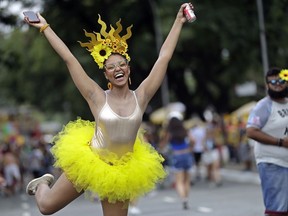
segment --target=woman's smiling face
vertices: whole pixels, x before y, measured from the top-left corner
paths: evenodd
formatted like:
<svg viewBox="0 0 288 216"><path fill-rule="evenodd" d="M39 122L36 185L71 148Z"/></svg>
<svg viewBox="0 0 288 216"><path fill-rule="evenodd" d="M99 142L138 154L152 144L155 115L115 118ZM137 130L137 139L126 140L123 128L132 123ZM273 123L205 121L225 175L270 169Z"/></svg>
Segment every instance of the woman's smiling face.
<svg viewBox="0 0 288 216"><path fill-rule="evenodd" d="M105 74L106 79L107 79L113 84L111 85L121 86L125 84L126 84L130 74L130 69L127 60L122 56L118 54L112 54L105 62L104 66L105 70L104 74Z"/></svg>

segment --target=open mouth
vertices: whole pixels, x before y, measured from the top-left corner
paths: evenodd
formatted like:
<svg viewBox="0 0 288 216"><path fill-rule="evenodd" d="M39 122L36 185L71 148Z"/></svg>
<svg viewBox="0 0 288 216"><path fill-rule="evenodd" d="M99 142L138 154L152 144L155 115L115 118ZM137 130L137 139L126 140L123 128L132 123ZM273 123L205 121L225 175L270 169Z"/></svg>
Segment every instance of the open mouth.
<svg viewBox="0 0 288 216"><path fill-rule="evenodd" d="M122 73L117 73L114 77L115 79L119 79L124 77L124 74Z"/></svg>

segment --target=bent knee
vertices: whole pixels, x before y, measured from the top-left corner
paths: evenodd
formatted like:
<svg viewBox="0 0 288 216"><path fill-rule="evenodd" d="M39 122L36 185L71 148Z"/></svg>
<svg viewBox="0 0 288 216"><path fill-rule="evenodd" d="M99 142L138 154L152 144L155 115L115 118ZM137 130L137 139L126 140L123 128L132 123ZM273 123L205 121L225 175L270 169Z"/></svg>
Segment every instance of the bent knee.
<svg viewBox="0 0 288 216"><path fill-rule="evenodd" d="M39 207L39 212L40 210L41 214L46 215L51 215L55 213L57 211L54 211L48 208Z"/></svg>
<svg viewBox="0 0 288 216"><path fill-rule="evenodd" d="M51 215L55 213L56 211L57 213L57 209L53 205L46 202L38 202L37 204L40 212L42 213L40 214L47 215Z"/></svg>

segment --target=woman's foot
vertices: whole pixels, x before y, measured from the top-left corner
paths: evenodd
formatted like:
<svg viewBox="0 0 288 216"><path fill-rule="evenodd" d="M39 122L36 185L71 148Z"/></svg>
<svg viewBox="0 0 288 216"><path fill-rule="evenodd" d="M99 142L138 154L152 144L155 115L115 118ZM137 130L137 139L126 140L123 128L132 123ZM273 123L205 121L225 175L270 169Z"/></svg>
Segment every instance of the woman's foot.
<svg viewBox="0 0 288 216"><path fill-rule="evenodd" d="M52 184L54 180L54 176L50 174L46 174L38 178L31 180L28 184L26 188L26 193L30 195L35 195L37 188L39 184L46 184L50 187Z"/></svg>
<svg viewBox="0 0 288 216"><path fill-rule="evenodd" d="M188 204L187 200L186 202L185 200L183 203L183 209L185 210L189 209Z"/></svg>

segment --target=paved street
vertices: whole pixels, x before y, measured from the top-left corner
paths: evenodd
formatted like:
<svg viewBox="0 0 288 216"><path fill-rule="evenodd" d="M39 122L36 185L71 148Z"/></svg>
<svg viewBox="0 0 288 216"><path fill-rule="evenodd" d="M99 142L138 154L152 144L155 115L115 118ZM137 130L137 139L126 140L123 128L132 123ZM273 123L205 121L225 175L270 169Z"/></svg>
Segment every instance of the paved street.
<svg viewBox="0 0 288 216"><path fill-rule="evenodd" d="M213 216L241 216L245 215L254 216L259 216L263 215L263 207L260 187L255 173L236 172L229 170L222 170L223 177L225 179L221 187L212 187L204 181L195 183L192 187L189 202L190 206L190 210L182 210L182 207L175 190L171 189L160 190L145 197L140 199L138 206L143 211L141 215L158 216L189 216ZM41 215L35 205L33 198L24 194L19 194L21 195L9 198L0 197L0 216L39 216ZM102 215L100 203L95 202L93 203L80 197L62 210L54 215L57 216L83 216Z"/></svg>

